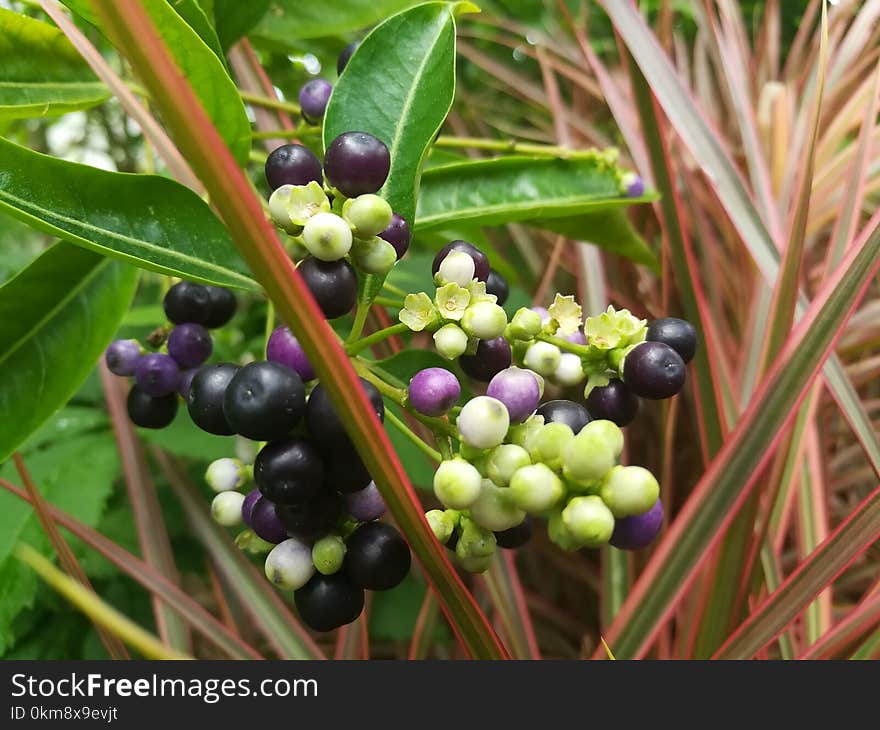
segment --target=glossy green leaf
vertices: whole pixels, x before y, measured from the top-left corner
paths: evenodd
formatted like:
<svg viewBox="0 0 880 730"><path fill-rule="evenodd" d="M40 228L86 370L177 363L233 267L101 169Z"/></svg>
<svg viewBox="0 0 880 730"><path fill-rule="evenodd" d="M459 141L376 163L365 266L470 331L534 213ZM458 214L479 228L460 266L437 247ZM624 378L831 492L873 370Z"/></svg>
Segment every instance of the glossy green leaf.
<svg viewBox="0 0 880 730"><path fill-rule="evenodd" d="M256 284L243 273L244 267L236 253L227 231L205 203L188 189L164 177L109 172L43 155L0 139L0 208L38 229L84 247L158 272L226 286L256 289Z"/></svg>
<svg viewBox="0 0 880 730"><path fill-rule="evenodd" d="M299 39L344 35L372 25L386 17L415 4L412 0L333 0L329 2L304 2L300 0L272 0L266 13L252 35L286 46ZM230 0L244 5L240 0Z"/></svg>
<svg viewBox="0 0 880 730"><path fill-rule="evenodd" d="M106 100L109 95L106 88L95 76L64 35L55 27L11 11L0 8L0 118L24 118L57 115L94 106Z"/></svg>
<svg viewBox="0 0 880 730"><path fill-rule="evenodd" d="M228 49L243 36L247 35L266 13L270 5L270 0L250 0L246 2L239 0L215 0L213 10L216 32L223 49Z"/></svg>
<svg viewBox="0 0 880 730"><path fill-rule="evenodd" d="M247 161L251 143L251 128L243 102L221 59L216 53L183 18L197 18L196 12L176 12L166 0L141 0L163 40L169 48L182 72L190 82L203 107L240 165ZM63 0L64 4L86 20L101 29L102 25L91 0Z"/></svg>
<svg viewBox="0 0 880 730"><path fill-rule="evenodd" d="M0 461L7 458L22 441L68 400L85 378L117 329L120 321L132 298L136 281L136 270L85 250L61 243L49 249L15 277L0 287L0 367L4 373L0 389Z"/></svg>
<svg viewBox="0 0 880 730"><path fill-rule="evenodd" d="M391 157L391 170L381 192L396 212L412 224L422 164L430 143L441 126L452 103L455 85L455 21L456 3L433 2L420 5L389 18L366 37L350 61L335 87L326 112L323 134L325 148L341 133L356 130L372 134L387 144Z"/></svg>
<svg viewBox="0 0 880 730"><path fill-rule="evenodd" d="M218 33L208 18L204 10L196 0L168 0L169 4L177 13L215 54L225 66L226 62L223 48L218 37ZM240 3L245 6L251 3Z"/></svg>

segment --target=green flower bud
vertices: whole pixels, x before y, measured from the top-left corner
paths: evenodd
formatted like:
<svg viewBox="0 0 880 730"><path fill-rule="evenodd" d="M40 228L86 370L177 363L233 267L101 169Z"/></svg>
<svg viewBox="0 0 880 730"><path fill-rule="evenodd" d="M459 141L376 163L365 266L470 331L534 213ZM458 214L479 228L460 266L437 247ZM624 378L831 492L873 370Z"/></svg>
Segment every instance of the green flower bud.
<svg viewBox="0 0 880 730"><path fill-rule="evenodd" d="M559 365L561 357L561 351L555 345L545 342L539 341L533 343L528 349L525 354L524 361L525 366L530 369L545 377L551 377L554 373Z"/></svg>
<svg viewBox="0 0 880 730"><path fill-rule="evenodd" d="M451 510L443 510L435 509L429 511L424 515L436 538L441 544L445 544L451 536L458 522L458 513Z"/></svg>
<svg viewBox="0 0 880 730"><path fill-rule="evenodd" d="M338 535L328 535L315 542L312 548L311 558L315 568L324 575L330 575L337 572L341 569L346 551L346 547L342 538Z"/></svg>
<svg viewBox="0 0 880 730"><path fill-rule="evenodd" d="M487 475L498 487L507 487L513 474L521 467L529 465L531 461L529 454L523 447L513 444L502 444L490 452L487 467Z"/></svg>
<svg viewBox="0 0 880 730"><path fill-rule="evenodd" d="M264 568L266 576L272 583L283 590L296 590L306 584L314 573L315 569L312 560L312 552L309 546L295 539L291 538L280 543L273 548L266 558Z"/></svg>
<svg viewBox="0 0 880 730"><path fill-rule="evenodd" d="M564 495L564 487L560 478L545 464L533 464L519 468L513 475L508 489L515 504L520 508L532 514L538 514L552 508Z"/></svg>
<svg viewBox="0 0 880 730"><path fill-rule="evenodd" d="M589 496L581 496L571 499L561 514L563 524L567 532L581 545L587 547L597 547L608 542L613 532L615 523L613 515L600 497L593 495Z"/></svg>
<svg viewBox="0 0 880 730"><path fill-rule="evenodd" d="M479 496L482 478L478 470L471 464L460 458L455 458L441 463L434 475L433 486L435 495L442 504L448 508L461 510L470 506Z"/></svg>
<svg viewBox="0 0 880 730"><path fill-rule="evenodd" d="M511 338L518 340L531 340L540 333L542 325L540 314L528 308L524 307L517 310L511 321L508 329L508 333Z"/></svg>
<svg viewBox="0 0 880 730"><path fill-rule="evenodd" d="M457 423L461 441L474 448L489 449L499 445L503 442L509 427L509 415L507 409L501 401L488 396L477 396L466 403L458 414Z"/></svg>
<svg viewBox="0 0 880 730"><path fill-rule="evenodd" d="M624 442L624 438L621 428L609 420L602 419L591 421L581 430L580 434L594 434L603 439L608 445L612 451L615 458L619 457L623 449Z"/></svg>
<svg viewBox="0 0 880 730"><path fill-rule="evenodd" d="M489 340L498 337L503 333L507 323L506 313L502 307L489 301L481 301L469 306L465 311L461 320L461 327L468 334L479 339Z"/></svg>
<svg viewBox="0 0 880 730"><path fill-rule="evenodd" d="M492 481L487 479L482 482L481 492L479 496L469 509L470 517L479 525L494 532L506 530L521 523L525 517L525 513L512 502L509 489L496 486Z"/></svg>
<svg viewBox="0 0 880 730"><path fill-rule="evenodd" d="M575 551L581 547L580 543L569 533L563 522L561 510L554 510L549 518L547 527L548 535L551 541L564 550L569 551Z"/></svg>
<svg viewBox="0 0 880 730"><path fill-rule="evenodd" d="M459 525L461 531L455 552L459 558L478 557L485 557L493 555L496 549L496 538L492 531L482 527L469 517L462 515Z"/></svg>
<svg viewBox="0 0 880 730"><path fill-rule="evenodd" d="M350 225L355 236L362 239L368 239L381 233L391 222L392 210L387 201L375 194L366 194L346 200L342 208L342 215Z"/></svg>
<svg viewBox="0 0 880 730"><path fill-rule="evenodd" d="M553 380L560 385L569 387L578 385L584 380L584 371L580 356L573 353L566 352L561 354L559 363L553 374Z"/></svg>
<svg viewBox="0 0 880 730"><path fill-rule="evenodd" d="M233 458L222 458L214 461L208 466L205 475L205 480L209 487L216 492L223 492L237 489L244 485L249 479L249 471L239 459Z"/></svg>
<svg viewBox="0 0 880 730"><path fill-rule="evenodd" d="M344 257L351 248L353 239L350 227L341 217L333 213L322 212L314 215L306 221L302 234L303 243L312 255L323 261L336 261Z"/></svg>
<svg viewBox="0 0 880 730"><path fill-rule="evenodd" d="M566 478L582 486L590 486L591 482L602 479L616 464L616 454L604 435L597 431L589 431L583 429L571 442L566 445L562 455L563 467L563 473Z"/></svg>
<svg viewBox="0 0 880 730"><path fill-rule="evenodd" d="M223 526L230 527L238 525L242 523L242 504L245 498L243 494L233 491L224 491L216 495L211 504L211 513L214 521Z"/></svg>
<svg viewBox="0 0 880 730"><path fill-rule="evenodd" d="M439 287L450 283L454 283L461 287L465 287L469 285L474 278L475 270L475 265L473 260L470 255L460 251L451 251L443 260L440 264L437 273L434 278L435 282Z"/></svg>
<svg viewBox="0 0 880 730"><path fill-rule="evenodd" d="M445 325L436 331L433 336L436 350L443 357L449 360L453 360L463 354L467 348L468 344L468 336L461 328L454 324L450 323Z"/></svg>
<svg viewBox="0 0 880 730"><path fill-rule="evenodd" d="M556 422L547 424L542 427L531 432L526 439L525 447L533 462L545 464L552 469L561 469L563 462L563 451L574 438L574 434L570 427L563 423Z"/></svg>
<svg viewBox="0 0 880 730"><path fill-rule="evenodd" d="M601 497L616 518L621 518L643 514L652 508L658 499L660 490L658 482L651 472L639 466L616 466L606 475L600 490Z"/></svg>
<svg viewBox="0 0 880 730"><path fill-rule="evenodd" d="M392 244L378 237L374 237L368 240L356 240L351 249L351 259L355 266L365 273L380 276L387 274L394 266L397 260L396 251Z"/></svg>

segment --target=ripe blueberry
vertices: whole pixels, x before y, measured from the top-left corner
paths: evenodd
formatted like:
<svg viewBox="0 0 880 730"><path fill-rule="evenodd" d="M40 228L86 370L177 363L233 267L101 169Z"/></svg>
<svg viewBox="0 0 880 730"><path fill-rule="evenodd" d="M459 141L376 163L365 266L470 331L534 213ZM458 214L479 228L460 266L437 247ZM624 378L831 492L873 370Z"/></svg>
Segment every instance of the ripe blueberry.
<svg viewBox="0 0 880 730"><path fill-rule="evenodd" d="M655 320L648 325L646 336L647 341L660 342L670 346L677 352L685 363L690 362L695 355L697 344L697 335L694 326L685 320L671 317Z"/></svg>
<svg viewBox="0 0 880 730"><path fill-rule="evenodd" d="M267 441L284 437L298 424L305 410L305 389L301 379L295 371L279 363L268 361L253 362L240 369L228 384L224 397L223 410L227 423L238 433L248 438L259 441Z"/></svg>
<svg viewBox="0 0 880 730"><path fill-rule="evenodd" d="M393 526L380 522L369 522L360 526L347 540L347 550L344 569L354 584L370 590L387 590L396 586L406 577L411 565L411 555L408 545L400 534Z"/></svg>
<svg viewBox="0 0 880 730"><path fill-rule="evenodd" d="M386 181L390 168L390 154L386 144L367 132L350 131L337 136L327 147L324 159L324 170L329 183L347 197L353 197L364 194L377 192Z"/></svg>
<svg viewBox="0 0 880 730"><path fill-rule="evenodd" d="M300 263L298 270L308 288L327 319L334 319L348 313L356 304L358 289L357 275L351 265L343 259L337 261L325 262L309 256Z"/></svg>
<svg viewBox="0 0 880 730"><path fill-rule="evenodd" d="M240 366L230 363L222 363L202 366L192 380L187 400L188 411L194 423L204 431L217 435L233 435L235 431L226 420L223 407L226 388L236 373L240 370Z"/></svg>
<svg viewBox="0 0 880 730"><path fill-rule="evenodd" d="M592 389L586 400L586 407L591 416L596 419L606 419L622 427L631 423L637 414L640 406L640 400L626 386L621 380L614 378L605 386L599 386Z"/></svg>
<svg viewBox="0 0 880 730"><path fill-rule="evenodd" d="M489 260L485 254L472 244L463 240L454 240L440 249L434 259L432 266L432 276L439 271L440 265L449 253L453 251L460 251L468 254L473 259L475 271L474 275L479 281L487 282L490 272Z"/></svg>
<svg viewBox="0 0 880 730"><path fill-rule="evenodd" d="M626 355L624 360L623 381L636 395L649 399L664 399L676 395L684 386L687 370L684 361L674 349L665 343L647 341L638 345Z"/></svg>
<svg viewBox="0 0 880 730"><path fill-rule="evenodd" d="M330 631L352 622L361 614L364 604L364 591L353 584L344 573L339 572L329 575L315 573L306 585L294 592L294 600L301 619L307 626L316 631L323 632Z"/></svg>
<svg viewBox="0 0 880 730"><path fill-rule="evenodd" d="M463 371L473 379L484 382L488 382L498 373L511 365L512 355L510 345L504 337L499 337L489 340L481 340L478 344L474 355L462 355L459 359L459 363Z"/></svg>
<svg viewBox="0 0 880 730"><path fill-rule="evenodd" d="M319 494L323 486L322 479L323 462L316 448L307 438L297 435L269 442L257 455L254 465L254 479L261 492L266 498L279 505L300 504L308 501Z"/></svg>
<svg viewBox="0 0 880 730"><path fill-rule="evenodd" d="M135 384L129 392L127 399L127 409L130 420L136 425L145 428L160 429L169 425L174 420L178 407L178 399L176 394L172 393L161 396L151 396Z"/></svg>
<svg viewBox="0 0 880 730"><path fill-rule="evenodd" d="M286 144L277 148L270 153L265 164L265 175L270 188L274 190L285 184L298 185L306 185L313 180L321 185L323 178L321 164L316 155L308 148L298 144Z"/></svg>
<svg viewBox="0 0 880 730"><path fill-rule="evenodd" d="M553 400L543 404L537 409L536 413L544 417L545 423L562 423L570 427L574 434L578 434L584 426L591 421L590 415L582 405L569 400Z"/></svg>

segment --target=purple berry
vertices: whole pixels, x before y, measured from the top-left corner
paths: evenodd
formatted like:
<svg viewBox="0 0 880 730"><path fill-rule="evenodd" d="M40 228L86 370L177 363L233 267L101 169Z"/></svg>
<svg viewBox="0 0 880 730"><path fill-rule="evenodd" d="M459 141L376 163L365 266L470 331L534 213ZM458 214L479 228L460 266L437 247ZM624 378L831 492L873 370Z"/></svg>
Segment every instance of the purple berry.
<svg viewBox="0 0 880 730"><path fill-rule="evenodd" d="M474 355L462 355L459 359L459 363L465 373L476 380L484 382L488 382L498 373L511 365L512 355L509 343L502 336L491 340L480 340Z"/></svg>
<svg viewBox="0 0 880 730"><path fill-rule="evenodd" d="M330 184L347 197L354 197L364 194L377 192L384 184L390 170L390 152L383 142L372 135L364 132L350 131L337 136L327 147L324 159L324 170Z"/></svg>
<svg viewBox="0 0 880 730"><path fill-rule="evenodd" d="M169 335L167 343L168 351L171 356L181 368L191 368L199 366L206 361L211 354L213 345L211 337L207 329L200 324L192 323L184 323L174 327Z"/></svg>
<svg viewBox="0 0 880 730"><path fill-rule="evenodd" d="M303 85L299 92L298 98L302 113L306 120L311 123L317 123L323 118L333 87L326 79L317 78L309 81Z"/></svg>
<svg viewBox="0 0 880 730"><path fill-rule="evenodd" d="M312 151L302 145L296 144L287 144L279 147L270 153L265 164L265 175L270 188L274 190L285 184L298 185L305 185L312 181L322 184L323 176L320 161Z"/></svg>
<svg viewBox="0 0 880 730"><path fill-rule="evenodd" d="M351 517L360 522L367 522L380 518L385 512L387 508L378 488L373 481L367 487L359 491L345 495L346 510Z"/></svg>
<svg viewBox="0 0 880 730"><path fill-rule="evenodd" d="M257 503L262 497L260 490L255 488L246 495L242 505L242 520L246 526L251 527L251 521L253 510Z"/></svg>
<svg viewBox="0 0 880 730"><path fill-rule="evenodd" d="M287 531L276 513L275 505L263 496L254 505L251 511L250 518L251 528L259 537L269 543L278 544L287 538Z"/></svg>
<svg viewBox="0 0 880 730"><path fill-rule="evenodd" d="M199 369L197 366L196 367L181 371L180 378L177 390L180 395L186 400L188 397L192 382Z"/></svg>
<svg viewBox="0 0 880 730"><path fill-rule="evenodd" d="M665 343L646 341L638 345L626 355L624 360L623 381L636 395L649 399L664 399L676 395L684 386L687 370L684 361L674 349Z"/></svg>
<svg viewBox="0 0 880 730"><path fill-rule="evenodd" d="M516 367L510 367L496 374L489 383L486 394L502 402L508 410L511 422L522 422L536 410L540 399L540 388L537 378L534 373L529 370Z"/></svg>
<svg viewBox="0 0 880 730"><path fill-rule="evenodd" d="M663 523L663 508L659 499L648 512L638 515L616 519L613 533L609 543L620 550L634 550L642 548L651 543L659 533Z"/></svg>
<svg viewBox="0 0 880 730"><path fill-rule="evenodd" d="M685 320L672 317L667 317L652 321L648 326L646 336L647 341L661 342L673 348L680 356L685 363L690 362L695 354L697 346L697 334L693 325Z"/></svg>
<svg viewBox="0 0 880 730"><path fill-rule="evenodd" d="M109 345L105 352L105 361L108 368L113 374L120 376L134 376L136 365L141 356L141 349L139 344L134 340L116 340Z"/></svg>
<svg viewBox="0 0 880 730"><path fill-rule="evenodd" d="M628 197L641 197L645 191L645 185L643 179L637 175L633 175L627 185L626 193Z"/></svg>
<svg viewBox="0 0 880 730"><path fill-rule="evenodd" d="M383 231L378 234L379 237L392 244L397 254L397 260L401 259L407 251L409 247L411 239L411 232L408 224L404 218L394 212L391 222Z"/></svg>
<svg viewBox="0 0 880 730"><path fill-rule="evenodd" d="M637 415L640 405L639 399L626 386L621 380L615 378L610 381L608 385L593 388L586 400L586 407L592 418L599 420L609 420L621 427L629 425Z"/></svg>
<svg viewBox="0 0 880 730"><path fill-rule="evenodd" d="M579 329L573 333L569 335L565 335L564 339L574 344L581 345L586 345L587 343L586 338L582 330Z"/></svg>
<svg viewBox="0 0 880 730"><path fill-rule="evenodd" d="M488 257L474 245L464 240L454 240L442 248L436 255L432 264L432 275L437 273L441 264L448 254L454 251L460 251L467 254L473 259L475 270L474 277L481 281L486 282L489 277L490 269Z"/></svg>
<svg viewBox="0 0 880 730"><path fill-rule="evenodd" d="M550 313L546 308L539 306L531 307L532 311L538 313L541 318L542 325L546 324L550 321L551 317Z"/></svg>
<svg viewBox="0 0 880 730"><path fill-rule="evenodd" d="M361 41L354 41L343 49L340 53L337 60L337 73L341 74L352 56L359 46Z"/></svg>
<svg viewBox="0 0 880 730"><path fill-rule="evenodd" d="M180 370L174 359L168 355L157 353L150 353L142 356L138 361L135 370L136 382L141 390L151 396L162 396L173 392L177 389L180 378Z"/></svg>
<svg viewBox="0 0 880 730"><path fill-rule="evenodd" d="M420 413L430 416L439 416L447 412L457 402L461 392L460 384L454 374L445 369L437 367L423 369L416 373L410 381L409 390L409 400L412 406Z"/></svg>
<svg viewBox="0 0 880 730"><path fill-rule="evenodd" d="M303 381L313 380L316 375L299 342L287 326L279 326L272 333L267 341L266 354L267 360L280 363L297 372Z"/></svg>

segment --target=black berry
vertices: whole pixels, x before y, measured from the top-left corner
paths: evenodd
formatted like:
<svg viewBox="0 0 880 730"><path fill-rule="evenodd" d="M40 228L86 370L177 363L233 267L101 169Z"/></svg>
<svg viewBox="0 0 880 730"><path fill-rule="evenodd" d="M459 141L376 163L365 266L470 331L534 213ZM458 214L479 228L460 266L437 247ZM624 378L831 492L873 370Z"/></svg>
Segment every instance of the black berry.
<svg viewBox="0 0 880 730"><path fill-rule="evenodd" d="M304 259L298 266L298 270L310 292L317 302L325 317L333 319L349 313L356 303L358 290L357 276L351 265L343 259L330 262L321 261L311 256Z"/></svg>
<svg viewBox="0 0 880 730"><path fill-rule="evenodd" d="M309 501L300 504L280 505L276 507L277 514L287 533L296 538L308 542L318 540L336 528L344 510L344 501L340 494L325 490Z"/></svg>
<svg viewBox="0 0 880 730"><path fill-rule="evenodd" d="M254 479L264 497L279 505L301 504L317 496L322 490L322 476L323 464L320 454L307 438L300 436L291 437L269 442L257 455L254 465Z"/></svg>
<svg viewBox="0 0 880 730"><path fill-rule="evenodd" d="M411 240L411 232L408 224L404 218L396 213L393 213L391 222L388 225L378 236L392 244L397 254L397 260L400 260L408 250Z"/></svg>
<svg viewBox="0 0 880 730"><path fill-rule="evenodd" d="M305 388L301 379L296 372L282 364L270 361L262 361L252 363L240 369L231 380L225 392L224 401L224 413L227 423L239 434L256 441L267 441L284 437L298 424L305 410Z"/></svg>
<svg viewBox="0 0 880 730"><path fill-rule="evenodd" d="M610 381L608 385L593 388L586 400L586 408L593 419L611 421L621 427L629 425L637 415L640 405L640 401L621 380L615 378Z"/></svg>
<svg viewBox="0 0 880 730"><path fill-rule="evenodd" d="M322 449L332 453L343 445L350 444L344 425L333 407L326 389L320 383L311 391L306 408L306 421L309 432L319 443ZM380 421L384 419L384 404L380 393L375 386L361 378L360 381L371 402Z"/></svg>
<svg viewBox="0 0 880 730"><path fill-rule="evenodd" d="M441 264L448 254L454 251L460 251L468 254L473 259L475 268L475 278L486 283L489 277L490 271L489 259L482 251L472 244L463 240L455 240L442 247L435 257L432 264L432 275L437 273Z"/></svg>
<svg viewBox="0 0 880 730"><path fill-rule="evenodd" d="M324 467L324 483L331 489L346 494L357 492L367 487L373 479L359 455L347 439L334 449L325 452Z"/></svg>
<svg viewBox="0 0 880 730"><path fill-rule="evenodd" d="M231 363L221 363L204 366L194 376L188 393L187 404L189 413L194 423L204 431L217 435L233 435L235 431L226 420L223 407L226 388L241 367Z"/></svg>
<svg viewBox="0 0 880 730"><path fill-rule="evenodd" d="M390 154L386 145L380 140L368 133L353 131L344 133L335 138L327 147L324 159L324 171L330 184L347 197L354 197L364 194L377 192L382 186L387 178L390 168Z"/></svg>
<svg viewBox="0 0 880 730"><path fill-rule="evenodd" d="M503 531L495 532L496 542L499 547L506 549L517 549L523 546L529 542L533 533L533 527L531 518L527 515L525 519L518 525Z"/></svg>
<svg viewBox="0 0 880 730"><path fill-rule="evenodd" d="M173 324L193 323L204 324L210 314L211 306L211 298L208 286L187 281L181 281L170 288L164 297L163 305L166 316Z"/></svg>
<svg viewBox="0 0 880 730"><path fill-rule="evenodd" d="M411 555L408 545L400 534L393 526L380 522L370 522L362 525L348 538L344 569L354 584L370 590L388 590L398 585L408 574L411 564Z"/></svg>
<svg viewBox="0 0 880 730"><path fill-rule="evenodd" d="M480 340L478 344L474 355L462 355L459 359L459 363L463 371L473 379L483 382L489 382L497 373L511 366L512 356L510 345L503 336L489 340Z"/></svg>
<svg viewBox="0 0 880 730"><path fill-rule="evenodd" d="M642 342L625 356L623 378L624 382L636 395L649 399L664 399L676 395L682 388L686 379L686 366L680 355L669 345L659 342Z"/></svg>
<svg viewBox="0 0 880 730"><path fill-rule="evenodd" d="M579 404L569 400L553 400L543 404L537 409L536 413L544 417L544 423L562 423L569 426L576 435L582 428L592 420L586 408Z"/></svg>
<svg viewBox="0 0 880 730"><path fill-rule="evenodd" d="M321 164L316 155L308 148L298 144L287 144L279 147L269 154L265 164L265 176L270 188L274 190L285 184L298 185L305 185L312 181L321 184L323 180Z"/></svg>
<svg viewBox="0 0 880 730"><path fill-rule="evenodd" d="M357 49L360 44L360 41L354 41L343 49L340 53L337 60L337 73L341 74L351 57Z"/></svg>
<svg viewBox="0 0 880 730"><path fill-rule="evenodd" d="M676 351L686 364L694 358L697 346L697 334L693 325L685 320L671 317L655 320L648 325L646 337L647 341L664 343Z"/></svg>
<svg viewBox="0 0 880 730"><path fill-rule="evenodd" d="M294 592L294 600L301 619L313 630L323 632L330 631L352 622L361 614L364 604L364 591L353 584L345 574L340 572L331 575L315 574L306 585Z"/></svg>
<svg viewBox="0 0 880 730"><path fill-rule="evenodd" d="M151 396L135 385L130 390L127 399L127 409L130 420L136 425L145 428L160 429L169 425L175 418L178 407L178 399L176 394L172 393L161 396Z"/></svg>
<svg viewBox="0 0 880 730"><path fill-rule="evenodd" d="M222 287L208 286L209 297L210 301L210 311L206 319L202 324L207 328L212 329L221 327L228 323L234 315L237 307L237 301L235 295L230 291Z"/></svg>
<svg viewBox="0 0 880 730"><path fill-rule="evenodd" d="M486 290L488 294L494 294L497 298L497 305L503 305L507 301L510 291L506 279L493 269L490 269L488 277L486 281Z"/></svg>

